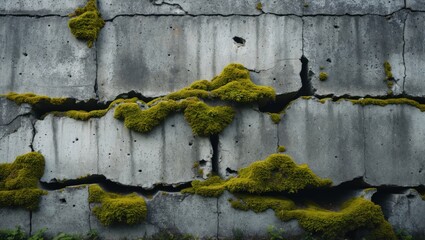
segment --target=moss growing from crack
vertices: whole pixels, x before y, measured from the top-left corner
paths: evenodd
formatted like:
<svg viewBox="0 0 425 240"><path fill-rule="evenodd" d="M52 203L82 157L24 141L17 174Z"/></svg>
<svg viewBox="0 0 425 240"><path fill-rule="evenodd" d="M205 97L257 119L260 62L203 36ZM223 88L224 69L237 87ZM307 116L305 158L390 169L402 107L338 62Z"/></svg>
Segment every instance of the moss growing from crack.
<svg viewBox="0 0 425 240"><path fill-rule="evenodd" d="M325 72L320 72L319 75L319 80L322 81L326 81L328 78L328 74Z"/></svg>
<svg viewBox="0 0 425 240"><path fill-rule="evenodd" d="M393 79L392 68L389 62L387 61L384 62L384 67L386 78L387 80L391 80Z"/></svg>
<svg viewBox="0 0 425 240"><path fill-rule="evenodd" d="M294 193L307 188L325 187L330 186L332 182L328 179L322 179L317 176L309 169L307 165L296 165L290 156L283 154L273 154L264 160L255 162L249 166L238 170L238 177L223 180L216 176L210 178L203 182L196 180L191 183L193 187L182 192L193 193L208 197L221 195L225 189L231 192L263 193L272 192L281 192Z"/></svg>
<svg viewBox="0 0 425 240"><path fill-rule="evenodd" d="M385 219L380 207L372 202L362 198L354 198L344 203L340 211L332 211L318 207L319 206L311 204L306 208L299 208L297 209L293 201L283 198L258 196L242 195L235 199L229 200L233 208L245 211L252 210L257 213L266 211L268 209L273 209L277 217L284 221L288 221L294 219L298 220L299 224L307 231L318 235L324 239L340 239L345 238L347 233L355 230L364 229L371 230L367 239L396 239L395 234L391 226Z"/></svg>
<svg viewBox="0 0 425 240"><path fill-rule="evenodd" d="M410 105L417 108L422 112L424 112L425 110L425 104L421 104L413 100L405 98L400 98L384 99L364 98L365 99L353 100L349 100L354 104L358 104L363 106L370 105L386 106L387 105L401 105L405 104Z"/></svg>
<svg viewBox="0 0 425 240"><path fill-rule="evenodd" d="M286 151L286 150L285 146L282 145L277 147L279 148L277 149L279 153L282 153Z"/></svg>
<svg viewBox="0 0 425 240"><path fill-rule="evenodd" d="M256 9L260 11L264 10L263 9L263 6L261 2L258 2L256 5Z"/></svg>
<svg viewBox="0 0 425 240"><path fill-rule="evenodd" d="M88 47L92 47L93 44L96 40L99 34L100 30L104 27L105 23L100 14L97 8L96 0L88 0L86 6L82 8L77 8L73 14L70 14L71 19L69 20L68 25L70 29L72 34L78 39L82 40L87 41Z"/></svg>
<svg viewBox="0 0 425 240"><path fill-rule="evenodd" d="M278 113L269 113L270 117L273 122L273 123L277 124L280 123L281 119L281 115Z"/></svg>
<svg viewBox="0 0 425 240"><path fill-rule="evenodd" d="M8 163L0 164L0 207L22 207L30 210L34 210L38 208L40 197L46 193L46 192L38 188L38 182L44 173L44 169L45 163L44 158L40 153L32 152L17 157L13 163Z"/></svg>
<svg viewBox="0 0 425 240"><path fill-rule="evenodd" d="M145 200L141 197L134 193L127 195L123 195L112 193L108 193L101 189L101 187L97 185L91 185L89 188L89 203L100 203L100 205L94 207L92 211L99 220L103 225L108 226L116 224L126 224L131 225L139 223L146 219L147 212L147 208Z"/></svg>
<svg viewBox="0 0 425 240"><path fill-rule="evenodd" d="M19 94L14 92L10 92L10 93L3 95L1 95L5 97L9 100L13 101L19 105L25 103L32 105L38 104L38 103L42 102L49 103L55 105L60 105L64 103L68 99L64 98L51 98L47 96L39 95L37 95L33 93L27 93Z"/></svg>

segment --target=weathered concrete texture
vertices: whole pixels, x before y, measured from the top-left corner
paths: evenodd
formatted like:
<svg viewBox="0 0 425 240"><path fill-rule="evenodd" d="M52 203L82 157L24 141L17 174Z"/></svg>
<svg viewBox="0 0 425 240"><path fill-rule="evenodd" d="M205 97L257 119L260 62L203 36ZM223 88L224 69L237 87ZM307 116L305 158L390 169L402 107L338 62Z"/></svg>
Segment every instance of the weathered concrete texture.
<svg viewBox="0 0 425 240"><path fill-rule="evenodd" d="M97 174L103 175L110 180L127 185L135 185L150 188L159 183L170 184L176 184L193 180L197 174L193 166L196 161L205 160L207 166L211 166L212 148L208 138L202 138L194 137L190 128L181 114L172 115L162 124L146 134L136 133L126 128L122 122L113 118L113 109L107 115L99 119L91 119L87 121L79 121L68 118L47 116L43 121L38 121L35 127L37 132L34 143L34 148L42 153L46 160L46 169L42 181L51 181L55 179L75 179L82 176ZM203 169L206 175L211 171L211 167Z"/></svg>
<svg viewBox="0 0 425 240"><path fill-rule="evenodd" d="M66 16L71 13L78 7L84 6L87 1L85 0L42 0L37 1L31 0L2 0L2 4L0 6L0 14L9 15L32 15L36 16L55 15Z"/></svg>
<svg viewBox="0 0 425 240"><path fill-rule="evenodd" d="M223 238L227 238L235 233L239 231L243 236L244 238L253 239L266 237L270 237L268 234L268 228L273 227L277 230L284 229L284 237L293 237L302 235L304 231L299 225L297 221L295 220L284 222L277 218L274 211L271 209L261 213L256 213L252 211L244 211L233 208L228 200L235 197L226 191L218 200L219 215L218 222L219 223L218 228L219 229L218 236Z"/></svg>
<svg viewBox="0 0 425 240"><path fill-rule="evenodd" d="M194 236L207 237L215 237L217 234L218 221L217 206L217 198L206 198L196 195L183 195L179 193L174 193L158 192L152 200L148 201L148 213L147 222L156 226L162 229L167 229L179 233L186 233Z"/></svg>
<svg viewBox="0 0 425 240"><path fill-rule="evenodd" d="M421 0L406 0L406 7L412 9L412 10L425 11L425 2Z"/></svg>
<svg viewBox="0 0 425 240"><path fill-rule="evenodd" d="M9 124L7 125L0 126L0 152L1 154L0 163L9 163L13 162L18 155L21 155L32 151L30 145L31 145L33 136L33 126L29 117L22 116L17 118Z"/></svg>
<svg viewBox="0 0 425 240"><path fill-rule="evenodd" d="M425 183L424 163L423 158L425 151L421 144L425 134L421 125L425 119L425 115L417 109L408 105L390 105L383 107L372 105L365 106L355 105L348 101L333 102L327 101L324 105L314 100L300 100L293 103L286 111L279 126L279 136L280 144L286 146L288 155L292 155L296 163L307 163L314 173L322 177L333 179L334 186L358 177L363 177L366 182L372 185L418 186Z"/></svg>
<svg viewBox="0 0 425 240"><path fill-rule="evenodd" d="M406 76L404 88L405 92L410 95L423 97L425 94L425 80L424 82L425 69L423 66L423 61L425 54L425 47L423 43L425 40L425 32L418 30L422 28L425 18L425 13L410 13L407 18L406 22L405 35L405 39L406 43L405 48ZM425 1L424 3L424 9L425 7Z"/></svg>
<svg viewBox="0 0 425 240"><path fill-rule="evenodd" d="M203 17L177 16L146 17L140 16L130 17L118 17L112 22L108 22L102 31L98 42L99 50L99 69L98 73L99 89L99 95L101 99L113 99L116 95L134 90L150 97L162 95L178 90L199 79L210 79L221 72L224 67L232 62L240 62L248 68L262 73L253 79L256 84L274 86L278 94L297 91L301 86L299 74L301 67L300 61L302 44L301 38L302 24L301 19L297 17L279 17L271 15L266 15L255 18L251 17L234 16L228 17ZM246 43L242 47L232 39L236 36L245 39Z"/></svg>
<svg viewBox="0 0 425 240"><path fill-rule="evenodd" d="M317 89L316 94L323 95L332 94L340 96L346 94L354 96L376 95L386 95L388 90L385 80L384 61L391 63L393 75L397 82L393 90L396 95L402 91L404 73L403 56L403 23L405 16L404 12L387 17L372 16L314 17L304 17L304 54L309 60L309 68L315 74L312 78L312 86ZM329 76L326 81L319 81L319 72L326 72Z"/></svg>
<svg viewBox="0 0 425 240"><path fill-rule="evenodd" d="M27 114L31 112L31 106L27 104L18 105L15 103L5 98L0 98L0 126L8 125L9 124L15 119L19 116Z"/></svg>
<svg viewBox="0 0 425 240"><path fill-rule="evenodd" d="M32 92L53 97L71 97L81 99L87 99L95 97L94 88L96 75L95 52L94 48L89 49L85 42L76 40L67 26L68 18L56 17L45 17L41 18L27 17L0 17L0 94L12 91L19 92Z"/></svg>
<svg viewBox="0 0 425 240"><path fill-rule="evenodd" d="M208 0L193 1L187 0L157 0L156 2L159 4L171 4L175 6L180 6L187 14L198 15L257 15L262 14L262 11L256 8L256 6L259 1L255 0L229 1L225 0L208 1Z"/></svg>
<svg viewBox="0 0 425 240"><path fill-rule="evenodd" d="M13 230L17 228L19 226L21 230L28 234L30 233L30 212L26 210L22 209L10 208L0 208L0 230L4 230L8 229Z"/></svg>
<svg viewBox="0 0 425 240"><path fill-rule="evenodd" d="M391 225L395 228L393 229L404 230L411 234L415 239L422 239L425 235L425 202L417 191L413 189L409 189L399 194L392 194L387 197L382 204L382 208Z"/></svg>
<svg viewBox="0 0 425 240"><path fill-rule="evenodd" d="M42 196L39 209L32 213L32 232L34 233L44 228L47 228L45 235L49 237L55 236L59 233L62 232L70 234L87 234L90 230L90 225L89 220L90 210L88 200L88 186L77 186L73 187L69 187L59 190L53 191L49 191L47 195Z"/></svg>
<svg viewBox="0 0 425 240"><path fill-rule="evenodd" d="M225 177L229 176L232 171L231 170L235 171L243 167L247 167L252 162L266 158L269 155L276 152L278 147L277 124L274 124L268 114L259 112L248 107L236 109L236 113L235 118L232 123L219 134L218 157L219 158L218 171L220 176Z"/></svg>

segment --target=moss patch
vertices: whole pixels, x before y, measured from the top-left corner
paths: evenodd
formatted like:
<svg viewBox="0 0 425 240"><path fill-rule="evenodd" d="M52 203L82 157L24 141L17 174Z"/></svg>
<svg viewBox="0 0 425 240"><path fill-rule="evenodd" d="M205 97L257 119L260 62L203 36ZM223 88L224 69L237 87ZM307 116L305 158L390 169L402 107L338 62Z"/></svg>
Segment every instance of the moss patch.
<svg viewBox="0 0 425 240"><path fill-rule="evenodd" d="M278 149L277 148L278 152L282 153L286 151L286 150L285 146L282 145L277 147L279 148Z"/></svg>
<svg viewBox="0 0 425 240"><path fill-rule="evenodd" d="M349 100L354 104L358 104L363 106L370 105L386 106L387 105L401 105L405 104L410 105L417 108L422 112L424 112L425 110L425 104L421 104L413 100L405 98L400 98L384 99L364 98L365 99L353 100Z"/></svg>
<svg viewBox="0 0 425 240"><path fill-rule="evenodd" d="M8 163L0 164L0 207L22 207L30 210L34 210L38 208L40 197L46 193L46 192L38 188L39 179L43 176L45 163L44 158L40 153L32 152L17 157L13 163Z"/></svg>
<svg viewBox="0 0 425 240"><path fill-rule="evenodd" d="M92 47L93 43L97 38L101 29L104 27L105 23L101 16L101 15L97 8L96 0L89 0L84 8L77 8L73 14L70 14L71 19L69 20L68 25L70 29L72 34L78 39L82 40L87 41L88 47Z"/></svg>
<svg viewBox="0 0 425 240"><path fill-rule="evenodd" d="M325 187L330 186L332 182L328 179L322 179L317 176L309 169L307 165L296 165L290 156L283 154L273 154L264 160L255 162L249 166L238 170L238 177L223 180L216 176L210 178L203 182L196 180L192 182L192 188L182 191L188 193L195 193L204 196L219 196L226 190L233 192L263 193L270 192L281 192L294 193L307 188Z"/></svg>
<svg viewBox="0 0 425 240"><path fill-rule="evenodd" d="M281 115L278 113L269 113L270 117L273 122L273 123L277 124L280 123L281 119Z"/></svg>
<svg viewBox="0 0 425 240"><path fill-rule="evenodd" d="M94 207L92 211L99 220L103 225L108 226L115 224L126 224L131 225L139 223L146 219L147 212L147 208L145 200L141 197L134 193L127 195L121 195L113 193L108 193L102 190L100 186L96 185L91 185L89 188L89 203L100 203L100 205Z"/></svg>
<svg viewBox="0 0 425 240"><path fill-rule="evenodd" d="M319 80L322 81L326 81L328 78L328 74L325 72L320 72L319 75Z"/></svg>
<svg viewBox="0 0 425 240"><path fill-rule="evenodd" d="M256 9L260 11L264 10L263 9L263 6L261 2L258 2L256 5Z"/></svg>
<svg viewBox="0 0 425 240"><path fill-rule="evenodd" d="M394 85L394 78L392 72L392 68L389 62L387 61L385 61L384 64L384 68L386 77L385 79L388 89L388 94L391 95L393 94L392 88Z"/></svg>
<svg viewBox="0 0 425 240"><path fill-rule="evenodd" d="M64 98L51 98L47 96L39 95L37 95L33 93L27 93L19 94L14 92L10 92L10 93L3 95L1 95L5 97L9 100L13 101L19 105L25 103L32 105L33 105L37 104L41 102L48 103L55 105L60 105L64 103L68 99Z"/></svg>

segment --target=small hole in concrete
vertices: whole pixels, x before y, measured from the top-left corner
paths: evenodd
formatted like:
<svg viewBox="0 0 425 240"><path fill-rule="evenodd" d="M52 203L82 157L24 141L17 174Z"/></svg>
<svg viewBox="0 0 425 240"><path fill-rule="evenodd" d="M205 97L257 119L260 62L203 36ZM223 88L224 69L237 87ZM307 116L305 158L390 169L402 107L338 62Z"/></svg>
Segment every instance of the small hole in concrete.
<svg viewBox="0 0 425 240"><path fill-rule="evenodd" d="M189 146L192 146L193 144L193 142L189 142Z"/></svg>
<svg viewBox="0 0 425 240"><path fill-rule="evenodd" d="M331 63L331 59L329 57L326 61L330 63Z"/></svg>
<svg viewBox="0 0 425 240"><path fill-rule="evenodd" d="M77 205L72 205L74 207Z"/></svg>
<svg viewBox="0 0 425 240"><path fill-rule="evenodd" d="M200 166L205 166L207 162L208 161L202 160L199 161Z"/></svg>
<svg viewBox="0 0 425 240"><path fill-rule="evenodd" d="M66 199L64 198L62 198L58 200L62 203L66 203Z"/></svg>
<svg viewBox="0 0 425 240"><path fill-rule="evenodd" d="M143 170L139 169L138 172L141 173L142 171Z"/></svg>
<svg viewBox="0 0 425 240"><path fill-rule="evenodd" d="M334 28L337 29L340 27L338 25L334 25Z"/></svg>
<svg viewBox="0 0 425 240"><path fill-rule="evenodd" d="M246 42L246 40L240 37L236 36L234 37L233 38L233 39L235 43L236 44L240 46L244 46Z"/></svg>
<svg viewBox="0 0 425 240"><path fill-rule="evenodd" d="M24 56L28 56L28 54L24 52L23 54Z"/></svg>

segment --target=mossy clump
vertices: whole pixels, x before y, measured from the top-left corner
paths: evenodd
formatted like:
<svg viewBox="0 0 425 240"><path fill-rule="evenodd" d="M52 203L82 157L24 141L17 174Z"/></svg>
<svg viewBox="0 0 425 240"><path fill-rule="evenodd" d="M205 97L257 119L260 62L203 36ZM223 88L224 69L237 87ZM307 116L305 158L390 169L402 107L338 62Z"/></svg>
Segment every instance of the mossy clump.
<svg viewBox="0 0 425 240"><path fill-rule="evenodd" d="M279 148L277 149L279 153L282 153L286 151L286 150L285 146L282 145L277 147Z"/></svg>
<svg viewBox="0 0 425 240"><path fill-rule="evenodd" d="M260 11L264 10L263 9L262 3L260 2L259 1L256 5L256 9Z"/></svg>
<svg viewBox="0 0 425 240"><path fill-rule="evenodd" d="M112 193L108 193L103 190L100 186L96 185L91 185L89 188L89 203L99 203L100 205L94 207L92 211L99 220L103 225L108 226L116 224L124 224L131 225L139 223L145 220L147 215L147 208L145 200L141 197L135 193L127 195L123 195Z"/></svg>
<svg viewBox="0 0 425 240"><path fill-rule="evenodd" d="M210 178L203 182L196 180L192 182L192 188L185 190L184 192L197 194L208 197L221 195L225 189L231 192L250 193L255 193L257 194L271 192L280 192L295 193L301 190L309 188L328 187L333 183L328 179L322 179L315 175L305 164L301 165L296 165L290 156L283 154L272 154L264 160L255 162L249 166L238 171L238 176L227 180L223 180L216 176Z"/></svg>
<svg viewBox="0 0 425 240"><path fill-rule="evenodd" d="M270 117L273 122L273 123L277 124L280 123L281 119L281 115L278 113L269 113Z"/></svg>
<svg viewBox="0 0 425 240"><path fill-rule="evenodd" d="M363 229L369 229L370 233L367 239L391 240L396 239L395 234L391 226L385 219L380 207L372 202L363 198L354 198L344 203L340 211L331 211L312 204L305 208L296 208L295 203L291 200L283 198L258 196L242 195L235 199L229 200L233 208L245 211L252 210L257 213L272 209L275 213L277 217L284 221L288 221L294 219L298 221L302 228L309 232L317 235L324 239L342 239L346 238L346 234L352 231Z"/></svg>
<svg viewBox="0 0 425 240"><path fill-rule="evenodd" d="M96 0L88 0L86 6L82 8L77 8L74 13L70 14L71 19L69 20L68 25L70 29L72 34L78 39L82 40L87 41L88 46L90 49L93 45L93 43L97 38L101 29L104 27L105 23L101 16L100 12L99 12L97 7Z"/></svg>
<svg viewBox="0 0 425 240"><path fill-rule="evenodd" d="M384 62L384 67L386 78L386 80L390 80L394 79L393 76L392 72L392 68L389 62L387 61Z"/></svg>
<svg viewBox="0 0 425 240"><path fill-rule="evenodd" d="M328 74L325 72L320 72L319 75L319 80L322 81L326 81L328 78Z"/></svg>
<svg viewBox="0 0 425 240"><path fill-rule="evenodd" d="M38 188L39 179L43 176L45 163L44 158L40 153L32 152L17 157L13 163L8 163L0 164L0 207L21 207L30 210L34 210L38 208L40 197L46 194L46 192Z"/></svg>
<svg viewBox="0 0 425 240"><path fill-rule="evenodd" d="M365 98L363 99L353 100L349 100L354 104L358 104L363 106L370 105L386 106L387 105L401 105L405 104L410 105L417 108L422 112L424 112L425 110L425 104L421 104L411 99L403 98L380 99L369 98Z"/></svg>
<svg viewBox="0 0 425 240"><path fill-rule="evenodd" d="M6 97L9 100L13 101L19 105L25 103L32 105L34 105L42 102L43 103L49 103L53 105L60 105L64 103L68 99L64 98L51 98L47 96L39 95L37 95L33 93L24 93L20 94L13 92L11 92L2 96Z"/></svg>
<svg viewBox="0 0 425 240"><path fill-rule="evenodd" d="M200 101L195 103L189 104L184 111L184 116L187 121L191 127L194 134L200 136L208 136L220 133L226 127L232 122L234 118L235 112L232 107L226 106L214 106L216 107L209 106L203 102Z"/></svg>

